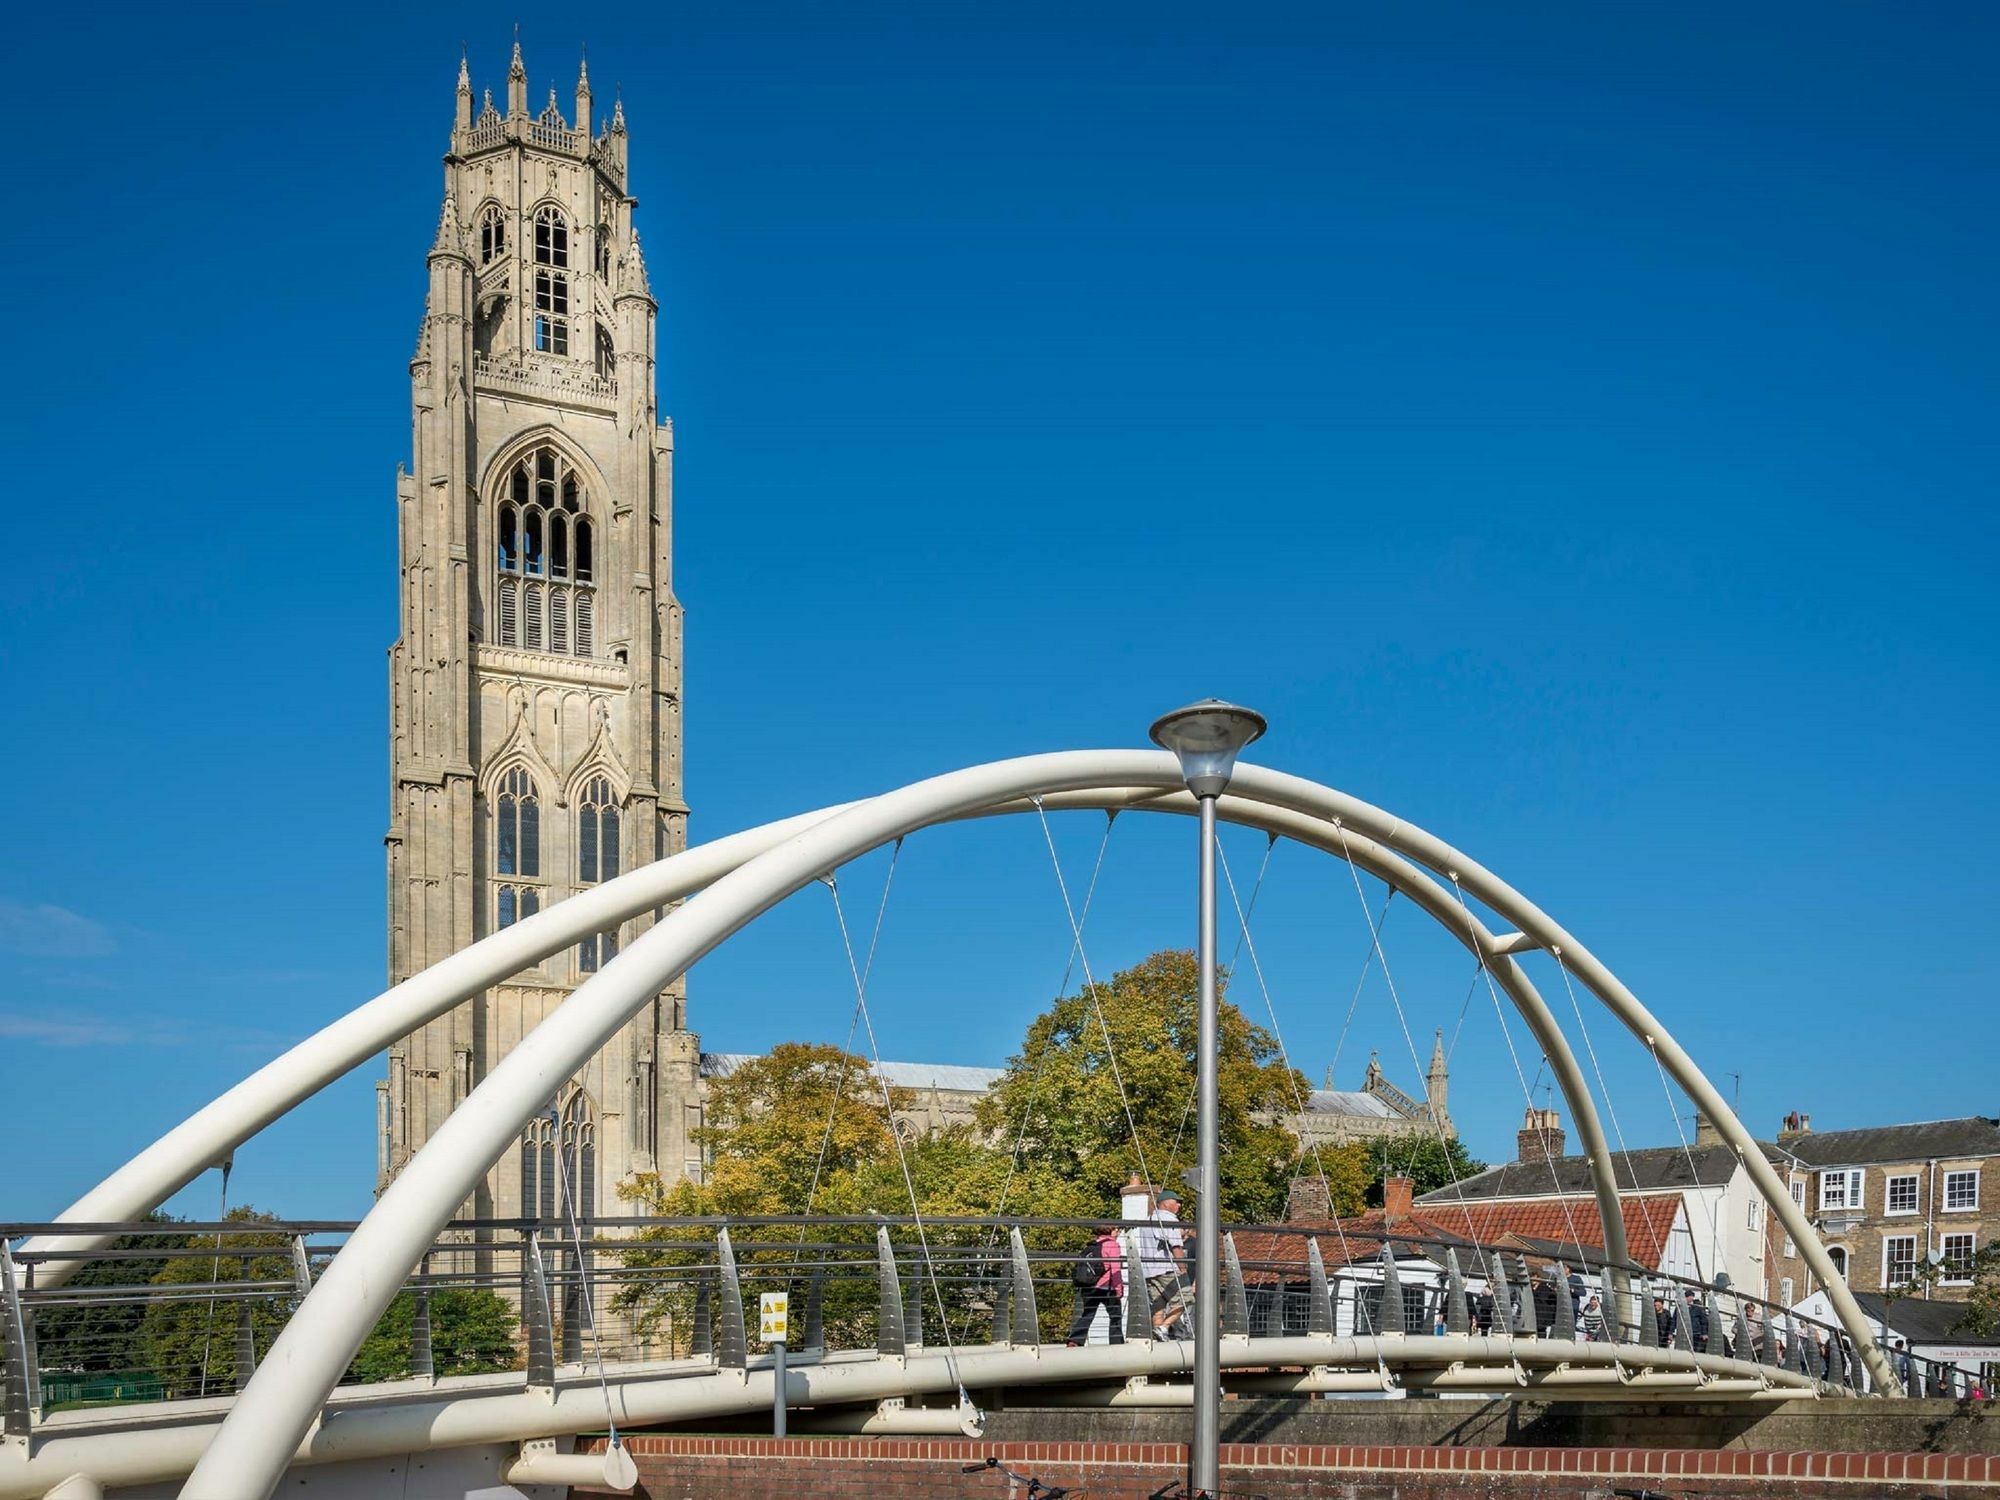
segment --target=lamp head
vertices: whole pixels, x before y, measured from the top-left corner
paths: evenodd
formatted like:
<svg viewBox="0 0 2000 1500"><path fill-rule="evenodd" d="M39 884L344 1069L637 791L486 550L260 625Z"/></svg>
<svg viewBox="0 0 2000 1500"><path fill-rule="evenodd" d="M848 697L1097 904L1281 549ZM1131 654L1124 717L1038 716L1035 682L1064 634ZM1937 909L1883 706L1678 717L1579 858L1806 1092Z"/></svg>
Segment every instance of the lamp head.
<svg viewBox="0 0 2000 1500"><path fill-rule="evenodd" d="M1177 755L1187 787L1198 797L1218 797L1229 783L1239 751L1264 733L1268 722L1256 711L1212 698L1170 712L1153 723L1150 734L1155 743Z"/></svg>

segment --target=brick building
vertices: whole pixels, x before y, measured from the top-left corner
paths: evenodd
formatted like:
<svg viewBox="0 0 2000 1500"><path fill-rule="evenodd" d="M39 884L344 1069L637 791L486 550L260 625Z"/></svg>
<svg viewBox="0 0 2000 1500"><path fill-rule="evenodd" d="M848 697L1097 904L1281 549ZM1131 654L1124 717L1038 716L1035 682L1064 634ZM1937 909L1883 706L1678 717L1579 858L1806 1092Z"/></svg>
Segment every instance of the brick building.
<svg viewBox="0 0 2000 1500"><path fill-rule="evenodd" d="M2000 1166L2000 1120L1980 1116L1825 1132L1813 1132L1807 1114L1789 1114L1769 1154L1798 1202L1812 1218L1831 1256L1855 1289L1885 1290L1907 1283L1932 1254L1938 1255L1941 1277L1928 1294L1935 1299L1962 1300L1969 1292L1972 1255L2000 1234L2000 1196L1992 1175ZM1819 1289L1792 1243L1774 1223L1769 1251L1777 1298L1791 1306Z"/></svg>

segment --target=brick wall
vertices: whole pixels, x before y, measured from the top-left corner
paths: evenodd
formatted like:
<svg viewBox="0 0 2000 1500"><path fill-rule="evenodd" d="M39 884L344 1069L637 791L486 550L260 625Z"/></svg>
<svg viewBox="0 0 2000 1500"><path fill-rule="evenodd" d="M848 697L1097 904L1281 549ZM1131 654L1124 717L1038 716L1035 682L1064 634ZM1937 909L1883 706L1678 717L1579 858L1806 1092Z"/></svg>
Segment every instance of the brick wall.
<svg viewBox="0 0 2000 1500"><path fill-rule="evenodd" d="M1907 1500L1941 1497L2000 1500L2000 1457L1972 1454L1778 1452L1733 1450L1587 1449L1224 1444L1221 1455L1225 1496L1294 1500L1540 1500L1547 1496L1609 1497L1618 1489L1743 1500ZM1186 1449L1167 1443L994 1443L975 1440L710 1437L636 1435L627 1439L641 1474L640 1495L662 1500L960 1500L964 1497L1008 1497L1009 1487L998 1474L963 1474L962 1467L994 1456L1008 1467L1054 1485L1085 1488L1089 1500L1140 1500L1170 1480L1186 1480ZM577 1488L577 1497L605 1493Z"/></svg>

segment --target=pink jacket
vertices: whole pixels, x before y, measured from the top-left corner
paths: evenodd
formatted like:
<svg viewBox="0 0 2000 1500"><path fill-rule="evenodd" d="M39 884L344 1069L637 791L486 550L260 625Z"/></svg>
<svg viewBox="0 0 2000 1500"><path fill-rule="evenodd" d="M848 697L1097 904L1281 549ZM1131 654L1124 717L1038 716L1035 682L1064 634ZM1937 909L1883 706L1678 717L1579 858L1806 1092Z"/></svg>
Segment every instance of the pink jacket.
<svg viewBox="0 0 2000 1500"><path fill-rule="evenodd" d="M1123 1295L1125 1284L1122 1266L1123 1256L1122 1242L1117 1232L1105 1232L1097 1237L1096 1243L1098 1252L1105 1263L1106 1270L1096 1283L1097 1287L1108 1287L1114 1295Z"/></svg>

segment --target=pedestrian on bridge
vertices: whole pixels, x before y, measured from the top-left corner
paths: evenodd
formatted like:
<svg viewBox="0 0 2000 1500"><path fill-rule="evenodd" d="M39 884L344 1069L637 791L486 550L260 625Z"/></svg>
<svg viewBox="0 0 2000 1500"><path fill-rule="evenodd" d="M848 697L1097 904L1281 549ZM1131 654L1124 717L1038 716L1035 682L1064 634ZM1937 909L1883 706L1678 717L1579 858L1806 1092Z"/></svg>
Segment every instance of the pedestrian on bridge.
<svg viewBox="0 0 2000 1500"><path fill-rule="evenodd" d="M1684 1293L1686 1311L1684 1315L1688 1318L1691 1343L1695 1352L1704 1353L1708 1351L1711 1330L1708 1312L1693 1288L1687 1288Z"/></svg>
<svg viewBox="0 0 2000 1500"><path fill-rule="evenodd" d="M1076 1288L1075 1308L1066 1343L1070 1347L1078 1347L1087 1340L1097 1312L1101 1307L1107 1318L1110 1344L1122 1344L1124 1340L1121 1314L1121 1299L1126 1285L1123 1270L1123 1249L1117 1224L1100 1224L1079 1258L1073 1277Z"/></svg>
<svg viewBox="0 0 2000 1500"><path fill-rule="evenodd" d="M1177 1216L1182 1200L1178 1191L1170 1190L1160 1193L1151 1217L1153 1222L1135 1232L1140 1269L1149 1294L1150 1306L1156 1320L1178 1288L1186 1283L1184 1241L1185 1233Z"/></svg>

